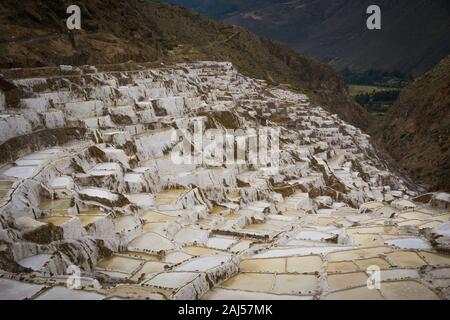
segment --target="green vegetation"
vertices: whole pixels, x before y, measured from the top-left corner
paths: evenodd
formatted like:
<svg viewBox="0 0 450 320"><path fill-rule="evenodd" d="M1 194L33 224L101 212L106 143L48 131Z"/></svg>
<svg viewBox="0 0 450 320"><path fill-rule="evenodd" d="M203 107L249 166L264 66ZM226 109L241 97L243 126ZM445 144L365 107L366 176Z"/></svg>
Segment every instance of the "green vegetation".
<svg viewBox="0 0 450 320"><path fill-rule="evenodd" d="M340 72L342 76L346 79L349 84L349 94L362 106L369 112L376 115L382 115L387 112L390 107L397 99L402 88L406 86L411 79L406 75L396 71L389 72L378 70L370 70L362 72L356 72L347 68Z"/></svg>
<svg viewBox="0 0 450 320"><path fill-rule="evenodd" d="M356 85L352 84L350 85L349 86L349 92L351 96L355 97L359 95L370 93L381 92L385 91L398 90L395 88L388 87L384 87L369 85Z"/></svg>
<svg viewBox="0 0 450 320"><path fill-rule="evenodd" d="M376 70L372 69L362 72L357 72L346 68L340 72L341 76L344 77L347 83L358 85L367 85L380 87L384 87L403 88L412 80L411 77L403 73L396 71L388 71Z"/></svg>
<svg viewBox="0 0 450 320"><path fill-rule="evenodd" d="M358 103L366 108L371 114L381 115L387 112L390 106L396 101L398 97L400 92L400 88L384 87L369 85L349 85L349 91L351 96L353 96Z"/></svg>

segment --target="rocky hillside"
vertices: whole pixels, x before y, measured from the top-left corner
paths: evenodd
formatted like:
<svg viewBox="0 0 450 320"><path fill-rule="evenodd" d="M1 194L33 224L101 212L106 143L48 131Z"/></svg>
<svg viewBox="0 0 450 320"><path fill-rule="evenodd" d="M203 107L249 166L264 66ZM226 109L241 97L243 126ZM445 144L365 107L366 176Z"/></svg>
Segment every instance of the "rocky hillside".
<svg viewBox="0 0 450 320"><path fill-rule="evenodd" d="M398 100L385 116L381 124L374 129L376 139L383 144L398 164L413 177L435 189L450 190L450 143L449 139L450 133L450 56L443 60L433 69L418 79L409 86L403 90Z"/></svg>
<svg viewBox="0 0 450 320"><path fill-rule="evenodd" d="M450 53L450 2L446 0L381 0L376 2L382 9L382 30L374 32L366 29L366 8L374 2L367 0L301 0L287 1L273 0L256 2L251 0L235 1L168 0L168 1L182 4L212 17L218 17L257 33L282 42L297 50L334 65L339 69L347 67L359 72L371 69L387 71L399 71L406 74L418 75L428 70L440 60Z"/></svg>
<svg viewBox="0 0 450 320"><path fill-rule="evenodd" d="M233 62L241 72L255 78L266 79L274 83L288 83L293 86L305 90L323 104L327 110L337 113L345 120L363 128L368 124L368 114L348 97L346 86L342 79L336 75L331 68L297 53L288 48L226 23L213 21L177 6L164 4L154 1L131 0L127 1L77 1L82 10L82 31L69 33L65 23L67 6L72 2L63 0L43 1L18 1L7 0L0 3L0 22L2 26L0 37L0 67L7 68L11 67L52 66L62 64L73 65L115 63L130 61L170 61L207 59L212 60L225 60Z"/></svg>

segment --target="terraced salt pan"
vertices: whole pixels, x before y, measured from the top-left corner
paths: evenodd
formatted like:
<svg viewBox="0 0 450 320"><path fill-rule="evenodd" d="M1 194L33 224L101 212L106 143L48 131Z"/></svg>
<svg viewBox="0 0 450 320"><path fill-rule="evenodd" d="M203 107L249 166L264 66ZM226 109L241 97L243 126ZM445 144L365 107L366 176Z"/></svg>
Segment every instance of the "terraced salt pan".
<svg viewBox="0 0 450 320"><path fill-rule="evenodd" d="M33 284L4 278L0 278L0 300L18 300L29 299L35 295L41 290L46 287L43 285Z"/></svg>
<svg viewBox="0 0 450 320"><path fill-rule="evenodd" d="M437 300L439 299L438 295L428 288L422 284L416 281L397 281L395 282L383 282L381 285L380 290L384 298L390 300L418 300L416 299L425 300Z"/></svg>
<svg viewBox="0 0 450 320"><path fill-rule="evenodd" d="M137 194L125 194L125 196L131 203L135 204L141 208L146 209L150 209L154 204L154 199L153 195L146 193L141 193Z"/></svg>
<svg viewBox="0 0 450 320"><path fill-rule="evenodd" d="M187 192L187 190L185 189L171 189L158 193L155 197L155 204L158 205L175 205L177 201L183 194Z"/></svg>
<svg viewBox="0 0 450 320"><path fill-rule="evenodd" d="M394 252L387 254L387 260L394 266L396 266L402 268L419 268L426 265L426 262L422 259L420 257L417 253L410 251L396 251L398 252Z"/></svg>
<svg viewBox="0 0 450 320"><path fill-rule="evenodd" d="M351 250L347 250L339 252L332 252L327 254L327 261L349 261L357 259L371 258L376 257L380 255L388 253L393 251L392 247L382 246L375 246L377 247L363 248L359 248Z"/></svg>
<svg viewBox="0 0 450 320"><path fill-rule="evenodd" d="M212 256L205 256L191 260L185 263L180 266L175 268L176 271L185 271L204 272L211 269L216 268L230 261L231 256L227 255L216 255Z"/></svg>
<svg viewBox="0 0 450 320"><path fill-rule="evenodd" d="M212 237L208 239L205 245L210 248L222 250L226 250L227 249L231 246L237 242L237 239L230 238L216 237Z"/></svg>
<svg viewBox="0 0 450 320"><path fill-rule="evenodd" d="M177 289L184 286L193 281L200 275L194 272L167 272L165 273L161 273L157 275L151 279L146 282L145 284L150 286L167 288L172 289Z"/></svg>
<svg viewBox="0 0 450 320"><path fill-rule="evenodd" d="M38 296L35 300L102 300L106 297L98 293L80 290L72 290L65 287L53 287Z"/></svg>
<svg viewBox="0 0 450 320"><path fill-rule="evenodd" d="M283 273L314 273L318 272L322 266L322 259L318 256L306 256L302 257L275 258L267 259L248 259L241 261L239 267L242 272L260 272Z"/></svg>
<svg viewBox="0 0 450 320"><path fill-rule="evenodd" d="M355 272L357 273L334 274L327 276L328 289L331 291L336 291L366 285L368 277L364 272Z"/></svg>
<svg viewBox="0 0 450 320"><path fill-rule="evenodd" d="M133 215L128 215L130 216L126 216L118 217L114 219L115 231L119 233L131 231L138 229L140 226L140 224L137 218Z"/></svg>
<svg viewBox="0 0 450 320"><path fill-rule="evenodd" d="M419 254L423 259L431 265L436 266L441 266L439 267L446 266L450 266L450 255L437 253L420 251Z"/></svg>
<svg viewBox="0 0 450 320"><path fill-rule="evenodd" d="M359 271L359 267L354 263L351 261L340 261L338 262L329 262L326 269L328 274L337 273L348 273L352 272Z"/></svg>
<svg viewBox="0 0 450 320"><path fill-rule="evenodd" d="M54 189L71 189L73 185L73 180L71 177L67 176L63 176L59 177L56 177L51 183L51 187Z"/></svg>
<svg viewBox="0 0 450 320"><path fill-rule="evenodd" d="M331 239L336 236L335 235L323 232L317 231L300 231L295 237L295 239L309 240L316 241L323 241L329 239Z"/></svg>
<svg viewBox="0 0 450 320"><path fill-rule="evenodd" d="M153 261L148 261L137 271L136 271L134 275L131 279L135 281L137 281L142 278L147 279L149 279L153 274L163 272L169 265L169 264L161 262Z"/></svg>
<svg viewBox="0 0 450 320"><path fill-rule="evenodd" d="M104 214L97 215L87 214L79 214L77 216L80 221L81 225L84 227L86 227L100 220L105 218L107 216Z"/></svg>
<svg viewBox="0 0 450 320"><path fill-rule="evenodd" d="M310 295L314 293L318 286L318 280L316 276L310 275L301 275L257 273L241 273L225 281L222 285L223 288L228 289L250 291L271 293L289 295L293 294L302 295Z"/></svg>
<svg viewBox="0 0 450 320"><path fill-rule="evenodd" d="M172 250L175 248L174 244L168 239L157 234L153 233L145 233L131 241L128 245L128 250L133 251L144 252L157 253L161 251L165 251Z"/></svg>
<svg viewBox="0 0 450 320"><path fill-rule="evenodd" d="M209 232L206 230L195 229L189 228L182 228L174 237L174 241L185 244L201 243L205 243L207 241Z"/></svg>
<svg viewBox="0 0 450 320"><path fill-rule="evenodd" d="M426 241L422 239L418 238L405 238L401 239L397 239L387 240L384 242L389 245L392 245L401 249L431 249L431 245Z"/></svg>
<svg viewBox="0 0 450 320"><path fill-rule="evenodd" d="M420 277L418 269L392 269L388 270L381 270L381 281L399 280L412 279L419 279Z"/></svg>
<svg viewBox="0 0 450 320"><path fill-rule="evenodd" d="M29 268L33 270L41 270L45 263L49 261L52 256L53 255L47 254L41 254L37 255L31 256L30 257L20 260L19 263L22 267Z"/></svg>
<svg viewBox="0 0 450 320"><path fill-rule="evenodd" d="M122 272L131 275L135 272L141 267L142 261L137 259L130 258L119 256L113 256L110 258L108 258L98 263L96 267L104 270L111 271Z"/></svg>
<svg viewBox="0 0 450 320"><path fill-rule="evenodd" d="M377 258L373 258L356 260L352 261L359 267L359 269L363 271L372 266L376 266L381 269L387 269L391 267L391 265L383 258L379 257Z"/></svg>
<svg viewBox="0 0 450 320"><path fill-rule="evenodd" d="M113 202L118 200L118 195L112 193L106 190L101 189L97 188L85 188L87 189L83 189L78 192L80 194L86 195L93 198L101 198L106 199Z"/></svg>
<svg viewBox="0 0 450 320"><path fill-rule="evenodd" d="M38 221L42 222L49 223L55 226L61 226L70 221L70 220L74 218L70 216L51 216L47 217L43 217L38 219Z"/></svg>
<svg viewBox="0 0 450 320"><path fill-rule="evenodd" d="M1 175L7 177L7 178L26 179L32 177L37 171L37 167L35 166L15 166L17 167L12 167L2 172Z"/></svg>
<svg viewBox="0 0 450 320"><path fill-rule="evenodd" d="M47 199L41 199L39 207L43 210L46 211L51 214L57 214L64 215L68 214L68 210L71 206L71 199L65 198L67 199L57 199L53 200Z"/></svg>
<svg viewBox="0 0 450 320"><path fill-rule="evenodd" d="M323 254L355 248L351 246L328 246L326 247L300 247L296 248L278 249L270 249L265 252L254 255L253 258L263 258L282 257L300 255Z"/></svg>
<svg viewBox="0 0 450 320"><path fill-rule="evenodd" d="M328 294L323 298L326 300L383 300L383 296L381 295L380 291L376 290L369 290L366 285L365 287L354 288L345 290L337 291Z"/></svg>
<svg viewBox="0 0 450 320"><path fill-rule="evenodd" d="M304 296L288 295L272 294L260 292L254 292L238 290L229 290L221 288L215 288L206 293L202 298L202 300L270 300L312 300L313 296Z"/></svg>

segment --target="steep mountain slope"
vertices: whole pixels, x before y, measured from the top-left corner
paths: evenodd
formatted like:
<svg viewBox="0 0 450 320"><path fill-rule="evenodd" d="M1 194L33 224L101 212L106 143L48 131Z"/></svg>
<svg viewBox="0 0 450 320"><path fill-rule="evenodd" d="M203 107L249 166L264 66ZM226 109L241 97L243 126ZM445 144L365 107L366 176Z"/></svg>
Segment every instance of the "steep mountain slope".
<svg viewBox="0 0 450 320"><path fill-rule="evenodd" d="M363 128L367 126L368 114L348 96L345 83L330 67L305 57L288 48L223 22L212 21L178 6L164 4L154 1L133 0L127 1L77 1L82 10L82 31L68 32L65 22L67 18L66 9L72 3L66 0L38 1L27 0L19 2L8 0L0 2L0 22L2 29L0 36L0 67L45 66L63 64L86 64L119 63L131 60L139 62L146 61L170 61L208 59L227 60L233 62L242 73L258 78L262 78L278 83L287 83L306 91L324 105L329 111L337 113L345 120Z"/></svg>
<svg viewBox="0 0 450 320"><path fill-rule="evenodd" d="M434 190L450 190L450 62L450 55L433 69L418 79L402 91L399 99L386 115L381 124L374 129L376 139L384 145L392 156L406 172L419 181L426 183Z"/></svg>
<svg viewBox="0 0 450 320"><path fill-rule="evenodd" d="M222 19L228 17L230 17L245 11L257 9L263 6L269 5L277 3L282 3L287 0L212 0L169 0L164 2L166 2L180 5L191 9L203 15L216 19Z"/></svg>
<svg viewBox="0 0 450 320"><path fill-rule="evenodd" d="M244 0L234 10L221 6L223 13L221 17L234 24L242 26L252 31L287 44L293 48L336 66L338 70L347 67L357 72L373 69L385 71L398 71L415 76L427 71L450 52L450 2L446 0L381 0L376 2L382 9L382 31L369 31L366 27L366 8L374 2L367 0L321 0L263 1L257 7L253 2ZM215 15L210 11L211 1L207 1L169 0L169 2L178 2L200 12Z"/></svg>

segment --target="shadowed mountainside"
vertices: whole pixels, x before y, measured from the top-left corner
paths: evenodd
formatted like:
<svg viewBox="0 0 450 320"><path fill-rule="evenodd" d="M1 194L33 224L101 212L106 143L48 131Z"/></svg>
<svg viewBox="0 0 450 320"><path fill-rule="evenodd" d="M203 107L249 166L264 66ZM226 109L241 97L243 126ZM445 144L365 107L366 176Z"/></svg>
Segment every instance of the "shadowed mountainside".
<svg viewBox="0 0 450 320"><path fill-rule="evenodd" d="M291 1L273 0L262 1L246 0L237 1L167 0L167 2L179 3L211 17L225 19L234 24L242 26L256 33L282 42L299 51L310 55L335 66L338 71L347 68L355 72L363 72L369 70L396 71L409 75L416 76L430 69L439 61L450 53L450 2L446 0L380 0L375 3L368 0L295 0ZM373 3L379 5L382 11L382 30L371 31L366 28L366 8Z"/></svg>
<svg viewBox="0 0 450 320"><path fill-rule="evenodd" d="M403 170L418 181L427 184L431 190L441 190L450 191L450 74L450 55L434 68L416 80L402 91L399 98L382 120L373 130L376 141L384 146L393 158Z"/></svg>
<svg viewBox="0 0 450 320"><path fill-rule="evenodd" d="M288 84L305 91L322 104L328 110L338 114L345 120L362 128L367 127L369 117L366 111L348 96L346 84L330 67L308 58L286 47L224 22L210 20L179 6L164 4L154 1L133 0L127 1L78 1L82 11L82 31L68 32L65 20L68 16L65 11L71 3L65 0L39 1L23 1L19 3L10 0L0 3L0 20L3 30L0 36L0 67L31 67L64 64L94 64L119 63L131 60L136 62L151 61L163 61L167 62L205 59L216 60L227 60L233 62L242 73L254 77L264 79L280 84Z"/></svg>

